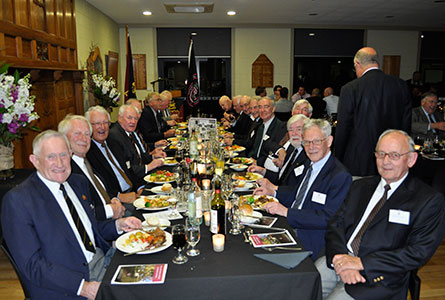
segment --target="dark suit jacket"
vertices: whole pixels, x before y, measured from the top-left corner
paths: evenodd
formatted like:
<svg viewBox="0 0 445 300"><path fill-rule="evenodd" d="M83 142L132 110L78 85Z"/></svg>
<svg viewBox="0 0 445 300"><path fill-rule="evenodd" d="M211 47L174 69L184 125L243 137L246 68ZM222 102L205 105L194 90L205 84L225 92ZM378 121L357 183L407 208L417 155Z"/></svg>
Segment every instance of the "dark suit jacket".
<svg viewBox="0 0 445 300"><path fill-rule="evenodd" d="M106 215L105 208L99 194L98 193L91 182L89 180L77 163L72 159L71 160L71 173L73 174L77 174L87 179L90 191L91 201L94 207L95 216L97 220L105 220L107 219Z"/></svg>
<svg viewBox="0 0 445 300"><path fill-rule="evenodd" d="M18 186L8 192L3 198L1 219L5 241L20 271L24 275L25 283L31 294L31 299L80 299L76 294L82 279L89 280L89 269L85 257L75 236L56 200L48 188L38 177L35 171L31 176ZM90 194L87 180L73 173L69 178L68 182L78 197L91 222L96 245L106 253L110 246L105 240L113 240L117 238L117 234L114 220L97 222L94 217L94 212L89 204Z"/></svg>
<svg viewBox="0 0 445 300"><path fill-rule="evenodd" d="M238 138L239 136L243 136L247 135L252 124L252 121L249 115L248 115L243 112L242 111L234 127L233 127L227 130L235 134L235 138Z"/></svg>
<svg viewBox="0 0 445 300"><path fill-rule="evenodd" d="M297 208L290 208L295 200L297 191L307 171L307 167L301 176L298 176L299 179L296 185L281 187L277 190L276 196L283 205L289 208L287 216L287 221L292 227L297 229L299 239L302 243L304 248L313 252L312 259L316 259L320 250L323 249L325 243L324 239L326 227L331 218L337 211L345 199L352 181L351 176L343 165L331 154L331 155L310 187L308 191L301 210ZM325 203L323 204L313 201L314 192L322 193L326 195Z"/></svg>
<svg viewBox="0 0 445 300"><path fill-rule="evenodd" d="M251 126L246 136L239 135L234 138L233 144L234 144L246 147L246 152L248 152L251 147L252 147L254 139L254 135L258 127L263 123L261 119L260 119L256 121L252 121Z"/></svg>
<svg viewBox="0 0 445 300"><path fill-rule="evenodd" d="M418 135L424 137L429 136L433 136L434 134L431 129L429 131L428 129L429 121L422 108L423 107L417 107L413 109L412 110L412 134L410 134L414 137ZM437 122L443 122L444 120L443 115L437 111L433 114L436 121ZM436 134L441 136L445 136L445 132L440 130L436 130Z"/></svg>
<svg viewBox="0 0 445 300"><path fill-rule="evenodd" d="M258 127L252 139L252 146L249 151L254 151L255 153L253 157L257 159L257 165L263 166L266 159L270 151L271 152L275 152L275 150L279 148L279 144L281 140L287 132L286 124L280 120L278 118L274 117L263 139L263 143L262 143L260 152L258 157L255 157L258 149L253 149L253 143L255 139L257 133ZM265 140L266 134L269 138Z"/></svg>
<svg viewBox="0 0 445 300"><path fill-rule="evenodd" d="M106 190L110 197L115 197L119 193L127 191L122 191L120 187L119 182L108 161L102 153L96 144L92 140L91 144L90 149L86 155L88 160L92 166L95 174L98 174L103 181ZM117 155L120 153L115 153L110 149L117 160L119 165L133 184L133 191L137 191L137 188L145 183L140 179L135 176L132 171L131 166L128 168L124 157Z"/></svg>
<svg viewBox="0 0 445 300"><path fill-rule="evenodd" d="M311 118L315 119L322 118L326 113L326 102L320 97L316 96L312 96L305 99L310 103L313 108L313 110Z"/></svg>
<svg viewBox="0 0 445 300"><path fill-rule="evenodd" d="M145 176L146 172L145 164L151 163L152 159L151 155L147 152L141 154L139 159L138 153L130 138L126 133L119 123L116 123L110 131L107 140L109 146L113 153L119 155L117 156L124 157L125 161L130 163L132 171L137 177L141 179Z"/></svg>
<svg viewBox="0 0 445 300"><path fill-rule="evenodd" d="M287 173L285 170L281 177L279 177L279 173L281 169L277 172L274 172L267 169L264 177L274 184L278 185L278 186L282 185L286 186L295 184L297 180L294 171L294 169L302 165L306 165L309 161L308 157L303 149L296 158L291 164L288 169L286 165ZM283 166L286 164L295 148L290 144L286 152L286 156L284 160Z"/></svg>
<svg viewBox="0 0 445 300"><path fill-rule="evenodd" d="M445 203L442 195L412 176L408 176L391 196L377 214L368 227L362 238L358 255L361 259L364 269L361 273L366 279L366 283L345 286L347 292L355 299L407 299L407 288L410 271L418 268L427 262L434 253L442 240L444 228L444 207ZM357 226L381 178L377 176L354 181L347 198L337 213L329 223L326 234L326 257L329 268L333 257L337 254L348 254L346 244ZM406 211L410 213L408 226L389 222L389 213L390 209Z"/></svg>
<svg viewBox="0 0 445 300"><path fill-rule="evenodd" d="M157 125L156 116L150 106L146 106L143 110L140 118L138 122L137 128L142 135L144 139L147 143L154 143L157 141L164 139L164 132L169 129L167 125L164 120L160 131Z"/></svg>
<svg viewBox="0 0 445 300"><path fill-rule="evenodd" d="M373 153L380 134L387 129L400 129L410 133L411 125L411 98L405 82L392 76L384 74L381 70L374 69L367 72L360 78L354 80L342 87L338 107L338 122L335 135L335 155L349 170L353 176L365 176L378 174Z"/></svg>

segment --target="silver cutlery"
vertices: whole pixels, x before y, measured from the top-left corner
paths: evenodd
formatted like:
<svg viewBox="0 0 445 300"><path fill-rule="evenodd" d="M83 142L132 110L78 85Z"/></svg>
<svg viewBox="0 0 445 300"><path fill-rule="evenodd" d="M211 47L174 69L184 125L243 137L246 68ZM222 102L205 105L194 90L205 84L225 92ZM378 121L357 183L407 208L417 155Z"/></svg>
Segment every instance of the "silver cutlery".
<svg viewBox="0 0 445 300"><path fill-rule="evenodd" d="M296 251L300 251L303 249L300 247L284 247L279 246L275 247L262 247L262 249L266 251L271 252L275 250L281 250Z"/></svg>

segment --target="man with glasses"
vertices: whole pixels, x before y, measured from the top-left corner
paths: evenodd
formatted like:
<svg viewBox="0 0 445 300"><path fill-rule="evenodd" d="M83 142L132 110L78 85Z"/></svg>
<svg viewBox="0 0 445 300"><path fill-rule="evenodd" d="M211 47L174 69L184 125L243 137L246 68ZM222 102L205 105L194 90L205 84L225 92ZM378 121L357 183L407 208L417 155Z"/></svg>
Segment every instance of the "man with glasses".
<svg viewBox="0 0 445 300"><path fill-rule="evenodd" d="M422 137L431 137L437 135L445 138L445 123L443 115L444 114L437 111L438 99L436 94L429 92L422 95L421 106L417 107L412 110L412 136L415 137L418 135Z"/></svg>
<svg viewBox="0 0 445 300"><path fill-rule="evenodd" d="M280 186L276 192L262 187L258 188L254 193L273 195L280 201L269 203L264 206L268 213L280 215L286 217L288 222L295 230L304 248L313 252L312 257L314 261L324 246L325 229L330 219L336 212L347 195L352 179L345 167L333 156L330 150L333 138L331 134L331 127L326 120L314 119L307 121L303 128L303 146L310 163L306 165L301 165L293 170L294 174L299 177L296 185L288 186Z"/></svg>
<svg viewBox="0 0 445 300"><path fill-rule="evenodd" d="M405 82L400 79L384 73L379 68L377 52L372 48L366 47L359 50L354 57L354 67L357 78L342 87L339 100L335 138L335 155L349 170L353 176L363 176L376 175L377 171L372 151L380 134L390 128L403 130L410 133L411 125L411 97Z"/></svg>
<svg viewBox="0 0 445 300"><path fill-rule="evenodd" d="M330 300L339 299L343 300L354 299L406 299L410 272L424 265L434 253L442 240L444 232L444 200L442 195L409 174L409 170L415 163L418 155L414 150L414 142L408 134L399 130L388 130L381 134L376 147L375 156L379 176L370 177L355 181L352 185L348 196L336 214L329 223L326 233L326 256L317 260L316 265L321 275L322 281L323 297Z"/></svg>

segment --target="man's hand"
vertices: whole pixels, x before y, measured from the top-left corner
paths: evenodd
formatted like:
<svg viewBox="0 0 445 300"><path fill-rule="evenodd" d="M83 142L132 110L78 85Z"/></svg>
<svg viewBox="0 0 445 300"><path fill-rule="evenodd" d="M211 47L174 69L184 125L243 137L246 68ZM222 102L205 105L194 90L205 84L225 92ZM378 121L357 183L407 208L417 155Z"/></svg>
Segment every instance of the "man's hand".
<svg viewBox="0 0 445 300"><path fill-rule="evenodd" d="M139 229L142 227L142 221L135 217L128 217L126 218L121 218L117 220L116 219L116 224L118 231L123 231L127 232Z"/></svg>
<svg viewBox="0 0 445 300"><path fill-rule="evenodd" d="M434 122L436 123L431 123L430 127L432 128L430 129L445 130L445 122Z"/></svg>
<svg viewBox="0 0 445 300"><path fill-rule="evenodd" d="M164 132L164 137L166 138L174 136L176 131L175 129L170 129Z"/></svg>
<svg viewBox="0 0 445 300"><path fill-rule="evenodd" d="M95 299L101 282L93 281L90 282L86 281L85 280L80 293L80 296L86 297L87 298L93 300Z"/></svg>
<svg viewBox="0 0 445 300"><path fill-rule="evenodd" d="M167 140L163 139L161 140L160 140L156 142L155 142L154 146L155 144L155 148L163 147L167 146L168 142Z"/></svg>
<svg viewBox="0 0 445 300"><path fill-rule="evenodd" d="M260 186L254 190L253 195L265 195L274 196L275 192L274 194L275 191L265 186Z"/></svg>
<svg viewBox="0 0 445 300"><path fill-rule="evenodd" d="M176 121L174 120L168 120L166 121L169 126L175 126L176 125Z"/></svg>
<svg viewBox="0 0 445 300"><path fill-rule="evenodd" d="M224 132L223 138L233 138L234 134L230 132L226 132L225 134Z"/></svg>
<svg viewBox="0 0 445 300"><path fill-rule="evenodd" d="M179 120L179 115L177 114L173 114L172 113L171 118L176 121Z"/></svg>
<svg viewBox="0 0 445 300"><path fill-rule="evenodd" d="M112 198L111 201L110 205L113 211L113 219L117 219L123 216L125 212L126 209L125 208L117 198Z"/></svg>
<svg viewBox="0 0 445 300"><path fill-rule="evenodd" d="M150 171L163 165L164 163L162 159L155 159L150 162L150 163L146 165L147 167L147 171Z"/></svg>
<svg viewBox="0 0 445 300"><path fill-rule="evenodd" d="M266 169L262 167L255 165L250 165L247 170L249 172L262 174L260 175L264 176L266 172Z"/></svg>
<svg viewBox="0 0 445 300"><path fill-rule="evenodd" d="M118 198L119 198L120 201L124 203L133 203L136 199L138 197L136 193L134 192L130 192L128 193L120 193Z"/></svg>
<svg viewBox="0 0 445 300"><path fill-rule="evenodd" d="M347 270L355 270L359 271L364 269L360 258L345 254L338 254L333 257L333 258L332 262L334 266L334 268L337 274L340 274L342 271Z"/></svg>
<svg viewBox="0 0 445 300"><path fill-rule="evenodd" d="M356 270L346 270L338 274L343 282L346 284L350 284L365 283L366 281L366 279Z"/></svg>
<svg viewBox="0 0 445 300"><path fill-rule="evenodd" d="M230 146L233 144L233 139L231 138L224 138L224 144Z"/></svg>
<svg viewBox="0 0 445 300"><path fill-rule="evenodd" d="M286 152L282 147L278 152L278 158L274 159L273 162L278 168L282 168L286 156Z"/></svg>
<svg viewBox="0 0 445 300"><path fill-rule="evenodd" d="M256 181L261 187L265 187L273 191L276 191L278 188L278 186L271 183L269 179L265 178L260 178Z"/></svg>
<svg viewBox="0 0 445 300"><path fill-rule="evenodd" d="M161 158L162 158L166 157L166 153L164 152L162 148L155 148L154 150L150 152L150 153L154 159Z"/></svg>
<svg viewBox="0 0 445 300"><path fill-rule="evenodd" d="M263 207L268 213L282 216L287 217L288 209L289 208L287 208L278 202L268 202L270 203L266 203Z"/></svg>

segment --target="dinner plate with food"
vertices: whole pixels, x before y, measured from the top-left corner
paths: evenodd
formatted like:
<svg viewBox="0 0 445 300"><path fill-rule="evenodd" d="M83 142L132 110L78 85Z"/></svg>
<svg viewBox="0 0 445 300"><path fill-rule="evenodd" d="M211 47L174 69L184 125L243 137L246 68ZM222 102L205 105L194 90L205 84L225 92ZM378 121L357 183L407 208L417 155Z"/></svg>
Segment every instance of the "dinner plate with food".
<svg viewBox="0 0 445 300"><path fill-rule="evenodd" d="M230 158L227 163L230 164L239 164L248 165L252 164L255 160L253 158L239 157L232 157L234 158Z"/></svg>
<svg viewBox="0 0 445 300"><path fill-rule="evenodd" d="M248 167L247 165L239 164L234 164L230 166L230 168L236 171L243 171L247 169Z"/></svg>
<svg viewBox="0 0 445 300"><path fill-rule="evenodd" d="M144 180L150 183L159 183L157 184L171 182L175 181L176 174L166 170L159 170L157 171L152 173L144 177Z"/></svg>
<svg viewBox="0 0 445 300"><path fill-rule="evenodd" d="M172 202L173 201L168 201L171 197L163 195L152 195L148 196L141 196L134 201L133 204L137 209L141 209L155 211L165 209L171 206Z"/></svg>
<svg viewBox="0 0 445 300"><path fill-rule="evenodd" d="M145 219L146 220L142 222L142 226L144 230L148 230L148 231L156 229L156 227L160 227L164 231L169 225L170 227L171 223L168 219L169 218L161 218L157 215L151 213L149 214L144 214Z"/></svg>
<svg viewBox="0 0 445 300"><path fill-rule="evenodd" d="M233 145L231 146L227 146L225 147L226 151L242 152L242 151L246 150L246 148L242 146L237 145Z"/></svg>
<svg viewBox="0 0 445 300"><path fill-rule="evenodd" d="M263 178L263 176L262 175L258 173L247 172L244 174L232 174L232 179L235 180L243 180L248 182L252 182L256 181L261 178Z"/></svg>
<svg viewBox="0 0 445 300"><path fill-rule="evenodd" d="M156 253L162 251L166 249L172 245L172 237L170 233L164 231L159 228L149 231L135 230L137 231L128 232L124 234L117 239L115 244L117 249L125 253L132 253L138 251L137 254L149 254Z"/></svg>
<svg viewBox="0 0 445 300"><path fill-rule="evenodd" d="M166 157L162 160L164 161L164 166L174 166L178 164L178 161L173 157Z"/></svg>
<svg viewBox="0 0 445 300"><path fill-rule="evenodd" d="M161 186L156 186L149 189L146 189L153 193L158 194L168 194L172 192L173 190L173 188L171 184L170 183L166 183Z"/></svg>
<svg viewBox="0 0 445 300"><path fill-rule="evenodd" d="M234 191L247 191L254 188L255 186L253 183L244 181L242 180L238 180L233 182L233 187Z"/></svg>
<svg viewBox="0 0 445 300"><path fill-rule="evenodd" d="M240 202L241 204L245 203L250 204L253 208L254 209L258 210L259 209L263 209L263 207L266 203L273 202L280 202L275 198L270 196L264 195L244 195L240 196Z"/></svg>
<svg viewBox="0 0 445 300"><path fill-rule="evenodd" d="M251 205L247 204L241 204L239 208L241 217L240 216L240 220L242 223L249 224L258 223L259 221L263 216L260 212L256 211L254 211Z"/></svg>

